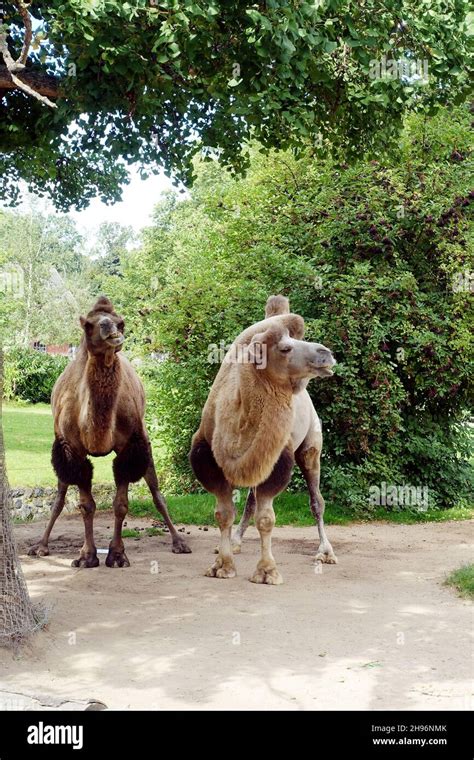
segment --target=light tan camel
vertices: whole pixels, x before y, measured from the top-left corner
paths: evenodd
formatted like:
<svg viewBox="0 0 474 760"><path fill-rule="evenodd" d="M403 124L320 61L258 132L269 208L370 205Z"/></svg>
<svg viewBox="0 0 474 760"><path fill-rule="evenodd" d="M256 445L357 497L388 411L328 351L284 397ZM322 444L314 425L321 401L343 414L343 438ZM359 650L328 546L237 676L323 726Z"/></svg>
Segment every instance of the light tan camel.
<svg viewBox="0 0 474 760"><path fill-rule="evenodd" d="M86 317L79 318L84 334L76 358L67 367L57 381L52 391L52 404L55 438L52 449L52 463L58 478L58 492L47 528L39 543L29 549L29 554L39 556L49 555L48 542L51 531L64 506L68 486L73 484L78 486L85 531L85 541L78 558L71 563L75 567L97 567L99 563L93 533L93 523L96 506L91 490L93 467L87 456L104 456L113 451L118 455L113 462L113 472L117 489L113 504L115 519L114 531L106 560L107 567L128 567L130 563L125 553L122 537L122 525L128 510L128 485L144 477L156 507L163 516L172 538L172 550L176 553L187 553L191 550L176 530L169 516L165 500L160 492L149 440L144 423L145 399L143 386L131 364L120 351L124 340L124 320L116 313L109 299L101 296Z"/></svg>
<svg viewBox="0 0 474 760"><path fill-rule="evenodd" d="M314 561L335 564L337 560L325 533L324 520L325 503L320 491L320 460L323 443L322 428L321 423L306 388L309 379L306 379L302 391L293 396L293 404L295 412L292 433L292 440L295 447L295 459L307 484L311 511L317 523L320 542ZM250 488L240 522L232 537L232 546L234 554L240 553L243 537L254 514L256 505L254 489ZM280 314L288 314L290 311L288 299L283 296L270 296L267 302L265 313L266 318Z"/></svg>
<svg viewBox="0 0 474 760"><path fill-rule="evenodd" d="M282 580L271 551L271 535L275 520L272 499L288 485L295 458L304 473L310 491L311 505L318 523L320 543L316 557L317 561L332 563L337 561L324 530L324 501L319 490L319 463L322 444L321 426L306 389L310 377L330 377L335 361L330 350L321 344L304 342L304 321L300 316L289 313L288 301L279 295L268 300L266 314L271 316L247 329L234 341L217 375L203 410L200 427L193 438L190 459L195 474L205 488L216 495L215 514L221 533L218 556L205 575L221 578L233 577L236 573L231 542L231 532L235 514L233 492L234 486L251 486L253 493L253 506L261 541L261 559L251 580L256 583L279 584Z"/></svg>

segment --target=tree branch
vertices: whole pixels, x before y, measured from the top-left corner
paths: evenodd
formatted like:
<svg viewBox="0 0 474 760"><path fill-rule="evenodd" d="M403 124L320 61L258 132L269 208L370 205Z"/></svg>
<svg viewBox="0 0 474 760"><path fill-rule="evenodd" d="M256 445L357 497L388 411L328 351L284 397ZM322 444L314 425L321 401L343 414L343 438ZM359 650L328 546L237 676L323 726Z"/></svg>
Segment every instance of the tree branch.
<svg viewBox="0 0 474 760"><path fill-rule="evenodd" d="M53 76L32 69L26 68L17 74L17 79L21 80L22 84L31 87L39 94L51 99L59 98L60 92L60 80ZM8 90L17 89L17 85L13 80L7 66L0 65L0 90Z"/></svg>
<svg viewBox="0 0 474 760"><path fill-rule="evenodd" d="M52 108L57 108L56 104L51 101L46 95L41 94L20 78L16 74L24 70L27 59L32 37L32 23L27 4L22 0L15 0L15 3L22 17L25 27L25 34L21 53L18 59L14 60L8 48L7 33L7 28L0 24L0 51L2 54L11 83L17 88Z"/></svg>
<svg viewBox="0 0 474 760"><path fill-rule="evenodd" d="M21 0L16 0L16 4L22 17L25 28L25 36L21 53L18 62L25 65L27 60L29 50L32 38L32 21L26 4Z"/></svg>

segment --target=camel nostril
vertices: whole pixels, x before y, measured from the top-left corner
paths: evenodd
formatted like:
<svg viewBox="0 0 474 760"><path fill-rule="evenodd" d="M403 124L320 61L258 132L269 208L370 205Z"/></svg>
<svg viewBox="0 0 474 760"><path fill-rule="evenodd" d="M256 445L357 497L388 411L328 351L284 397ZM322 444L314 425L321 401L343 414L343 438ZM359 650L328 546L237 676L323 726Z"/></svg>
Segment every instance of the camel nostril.
<svg viewBox="0 0 474 760"><path fill-rule="evenodd" d="M316 367L321 368L329 368L335 365L336 361L330 349L321 346L315 349L311 363Z"/></svg>

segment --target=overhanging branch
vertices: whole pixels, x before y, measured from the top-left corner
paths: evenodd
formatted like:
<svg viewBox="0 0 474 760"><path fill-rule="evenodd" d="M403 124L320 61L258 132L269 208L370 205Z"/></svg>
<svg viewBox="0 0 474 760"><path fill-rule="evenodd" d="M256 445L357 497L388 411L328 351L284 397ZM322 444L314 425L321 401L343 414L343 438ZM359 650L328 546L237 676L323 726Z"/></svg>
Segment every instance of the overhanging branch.
<svg viewBox="0 0 474 760"><path fill-rule="evenodd" d="M22 0L15 0L15 4L21 14L25 27L25 33L24 40L20 56L16 61L12 56L8 46L7 29L4 25L0 23L0 53L2 54L8 74L8 78L14 87L19 89L46 105L52 108L57 108L56 104L49 99L48 96L41 94L36 89L26 82L23 79L19 74L24 71L32 38L32 21L29 12L29 5Z"/></svg>
<svg viewBox="0 0 474 760"><path fill-rule="evenodd" d="M16 72L15 76L25 85L29 87L39 94L53 100L60 96L59 86L60 80L50 75L24 68L21 72ZM0 96L2 90L6 90L19 89L18 85L14 82L7 66L0 65Z"/></svg>

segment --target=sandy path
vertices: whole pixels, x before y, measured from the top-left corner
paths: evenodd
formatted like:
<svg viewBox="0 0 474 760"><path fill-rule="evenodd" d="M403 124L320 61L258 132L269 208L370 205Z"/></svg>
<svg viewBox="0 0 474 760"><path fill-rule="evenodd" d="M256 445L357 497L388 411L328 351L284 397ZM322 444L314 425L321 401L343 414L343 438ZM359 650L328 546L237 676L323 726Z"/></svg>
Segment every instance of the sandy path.
<svg viewBox="0 0 474 760"><path fill-rule="evenodd" d="M441 584L448 572L471 560L472 521L419 525L361 524L329 527L329 534L340 563L316 573L311 561L316 547L314 528L276 528L274 551L286 584L279 587L258 586L247 580L257 561L258 538L252 527L237 563L238 577L231 580L208 579L201 574L211 561L217 532L189 528L193 555L172 555L167 537L125 539L130 569L107 569L104 564L93 570L72 570L70 563L82 541L82 521L74 515L61 518L50 558L38 559L25 556L27 543L41 534L42 522L15 528L31 596L54 604L48 629L36 635L18 656L0 649L0 689L6 692L40 696L41 701L99 699L111 708L200 709L204 708L351 709L470 709L472 692L472 605ZM113 518L102 512L97 517L97 546L106 547ZM128 527L151 525L149 521L129 518ZM159 573L150 572L159 561Z"/></svg>

